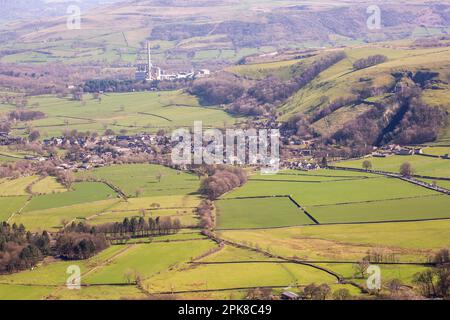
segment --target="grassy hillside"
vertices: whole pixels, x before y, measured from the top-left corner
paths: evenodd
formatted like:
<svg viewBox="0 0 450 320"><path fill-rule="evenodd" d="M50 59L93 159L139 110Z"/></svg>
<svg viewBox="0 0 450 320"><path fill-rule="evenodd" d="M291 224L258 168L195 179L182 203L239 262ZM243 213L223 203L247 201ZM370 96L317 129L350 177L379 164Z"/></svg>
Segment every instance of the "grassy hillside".
<svg viewBox="0 0 450 320"><path fill-rule="evenodd" d="M360 89L366 87L374 88L391 87L395 82L394 73L400 71L409 71L413 72L424 70L438 73L439 87L435 88L425 88L423 95L424 101L432 106L442 106L450 110L449 88L450 62L450 49L446 47L422 49L414 49L398 46L394 43L387 43L374 46L363 46L344 49L347 55L346 59L334 65L322 73L307 86L295 94L281 108L281 120L286 120L291 116L298 113L308 116L326 107L329 102L335 101L339 98L351 98L355 96L355 89ZM323 135L328 135L344 127L348 122L364 112L370 110L373 102L382 103L387 96L383 94L379 96L374 96L357 104L349 104L326 116L313 124L313 128ZM353 63L357 60L375 54L384 55L388 58L387 62L371 67L360 70L354 70ZM448 139L448 128L441 135L442 139Z"/></svg>
<svg viewBox="0 0 450 320"><path fill-rule="evenodd" d="M27 122L18 122L13 128L13 134L24 135L29 125L40 131L42 137L60 136L67 129L73 130L97 132L101 134L108 128L118 133L123 130L129 133L148 132L155 132L161 128L170 131L181 126L192 127L195 121L203 121L204 126L221 127L235 123L238 119L227 114L220 110L203 108L199 106L198 102L195 98L180 91L170 91L171 92L148 93L107 94L102 96L101 102L93 99L90 95L85 95L84 102L74 101L69 98L59 98L47 95L31 97L30 102L30 110L40 111L45 114L45 118ZM3 104L0 108L0 113L5 114L11 110Z"/></svg>
<svg viewBox="0 0 450 320"><path fill-rule="evenodd" d="M39 63L61 61L72 64L92 62L125 65L135 62L137 53L142 52L143 42L150 38L154 52L154 59L160 64L189 68L193 65L204 65L208 62L231 62L252 54L270 53L282 48L294 48L327 47L363 43L367 41L446 34L449 29L445 14L450 9L445 2L439 6L430 5L428 10L421 10L424 0L380 3L390 14L384 16L384 27L376 32L368 32L366 25L368 3L350 3L344 0L322 3L306 1L266 0L262 1L246 0L237 2L232 0L218 0L206 2L202 0L191 1L187 4L177 1L163 2L151 0L141 0L131 4L126 2L98 8L92 11L84 10L81 29L73 30L66 28L66 17L55 17L21 23L13 22L5 24L0 36L4 41L1 47L9 51L1 58L0 62ZM148 17L147 12L153 13Z"/></svg>

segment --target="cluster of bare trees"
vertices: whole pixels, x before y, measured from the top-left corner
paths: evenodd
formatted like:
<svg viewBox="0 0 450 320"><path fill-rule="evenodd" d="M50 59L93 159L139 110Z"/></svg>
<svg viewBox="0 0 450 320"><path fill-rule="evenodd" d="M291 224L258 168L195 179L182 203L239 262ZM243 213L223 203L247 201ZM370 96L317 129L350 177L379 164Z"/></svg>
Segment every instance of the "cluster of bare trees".
<svg viewBox="0 0 450 320"><path fill-rule="evenodd" d="M215 78L199 79L194 81L188 90L192 94L198 97L201 104L206 105L219 105L232 103L244 93L244 86L239 78L222 73Z"/></svg>
<svg viewBox="0 0 450 320"><path fill-rule="evenodd" d="M100 77L109 78L123 78L131 76L130 71L123 69L104 68L100 66L73 66L62 63L56 63L38 64L10 64L0 63L0 87L7 88L14 91L25 91L33 95L46 94L57 94L64 96L68 94L67 84L77 84L88 79L95 79Z"/></svg>
<svg viewBox="0 0 450 320"><path fill-rule="evenodd" d="M312 123L316 122L345 106L346 106L350 105L356 101L355 97L341 97L329 103L326 107L325 107L317 111L310 117L309 122Z"/></svg>
<svg viewBox="0 0 450 320"><path fill-rule="evenodd" d="M273 113L279 105L285 101L296 92L308 84L323 71L345 58L346 54L343 52L336 52L324 56L318 59L308 66L298 75L287 81L283 81L276 77L269 77L263 80L259 81L248 89L240 98L233 102L228 109L231 113L251 115L261 115L265 113Z"/></svg>
<svg viewBox="0 0 450 320"><path fill-rule="evenodd" d="M363 58L358 60L353 63L353 68L357 70L363 69L366 68L380 64L385 62L389 59L386 56L382 55L373 55L366 58Z"/></svg>
<svg viewBox="0 0 450 320"><path fill-rule="evenodd" d="M210 229L214 227L215 221L213 214L213 205L211 201L207 200L206 200L201 203L197 209L197 213L201 219L200 226L205 229Z"/></svg>
<svg viewBox="0 0 450 320"><path fill-rule="evenodd" d="M303 291L301 295L306 299L313 300L325 300L329 297L331 293L331 288L326 283L318 285L312 283L303 288Z"/></svg>
<svg viewBox="0 0 450 320"><path fill-rule="evenodd" d="M241 186L247 182L247 176L246 171L242 169L237 167L232 167L219 165L221 166L213 167L213 172L209 172L209 177L203 180L199 192L212 200L216 199L222 195L236 188Z"/></svg>
<svg viewBox="0 0 450 320"><path fill-rule="evenodd" d="M295 93L310 82L319 74L334 64L342 60L346 56L344 52L339 52L326 55L315 61L290 80L284 81L274 76L270 76L262 80L257 81L250 85L246 84L243 80L236 76L224 73L222 73L213 78L195 80L188 90L192 94L197 96L202 104L207 105L228 105L226 109L231 113L257 116L265 114L273 114L278 106Z"/></svg>
<svg viewBox="0 0 450 320"><path fill-rule="evenodd" d="M45 114L43 112L39 111L21 109L17 109L9 113L8 116L10 120L21 121L30 121L45 118Z"/></svg>

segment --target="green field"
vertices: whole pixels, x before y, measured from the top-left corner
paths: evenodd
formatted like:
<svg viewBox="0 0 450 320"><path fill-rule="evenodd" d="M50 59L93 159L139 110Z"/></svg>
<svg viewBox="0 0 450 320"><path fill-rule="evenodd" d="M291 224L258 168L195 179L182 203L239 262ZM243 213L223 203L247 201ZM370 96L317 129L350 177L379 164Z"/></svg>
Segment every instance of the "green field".
<svg viewBox="0 0 450 320"><path fill-rule="evenodd" d="M353 161L346 161L337 163L334 165L342 167L361 168L363 161L367 160L371 161L373 170L378 170L390 172L399 173L400 167L402 163L408 162L412 165L415 174L436 177L443 177L450 178L450 161L445 159L440 159L416 155L411 156L393 156L385 158L372 158Z"/></svg>
<svg viewBox="0 0 450 320"><path fill-rule="evenodd" d="M29 197L25 196L17 196L15 197L0 197L0 221L6 221L11 215L19 210L25 205Z"/></svg>
<svg viewBox="0 0 450 320"><path fill-rule="evenodd" d="M24 211L27 212L62 207L108 199L112 199L117 197L116 193L109 187L103 183L91 182L81 182L79 183L74 183L72 191L63 192L61 193L41 195L34 197Z"/></svg>
<svg viewBox="0 0 450 320"><path fill-rule="evenodd" d="M101 213L108 210L116 204L120 200L116 199L97 201L66 206L61 206L53 208L30 211L24 211L20 214L15 215L11 222L20 223L24 224L26 228L32 231L41 231L45 230L52 231L56 231L65 224L76 219L84 219Z"/></svg>
<svg viewBox="0 0 450 320"><path fill-rule="evenodd" d="M259 180L258 176L253 176L247 184L240 188L226 195L225 198L248 197L283 195L291 195L302 206L308 208L309 206L339 204L345 203L393 199L408 197L417 197L436 194L436 192L401 181L397 179L381 177L380 176L366 179L346 179L337 181L334 179L317 183L307 182L295 182L279 181L275 182L272 180L263 181ZM339 175L340 171L336 170L335 174Z"/></svg>
<svg viewBox="0 0 450 320"><path fill-rule="evenodd" d="M111 246L91 259L80 261L58 261L46 263L47 262L42 263L32 270L28 270L10 275L0 275L0 282L4 284L39 286L58 286L65 285L68 276L67 273L67 268L70 266L75 265L80 268L82 275L82 285L84 282L84 274L92 269L101 267L111 259L118 255L128 247L126 246Z"/></svg>
<svg viewBox="0 0 450 320"><path fill-rule="evenodd" d="M286 257L296 257L307 260L316 260L355 261L366 256L368 251L376 249L388 253L394 253L401 261L412 262L426 262L433 253L442 248L450 246L450 239L447 235L450 224L450 219L440 221L431 221L371 224L313 226L294 227L277 229L220 231L221 237L240 243L246 243L253 247L257 245L264 250Z"/></svg>
<svg viewBox="0 0 450 320"><path fill-rule="evenodd" d="M245 262L237 264L229 264L225 263L209 265L201 265L187 266L162 273L144 282L144 288L152 293L203 290L214 290L233 289L251 287L273 286L286 287L292 286L305 285L313 282L334 284L337 280L329 274L310 267L295 264L275 263L258 263Z"/></svg>
<svg viewBox="0 0 450 320"><path fill-rule="evenodd" d="M192 127L195 121L202 121L205 127L221 127L235 123L238 119L231 116L223 111L211 108L202 108L195 98L179 91L151 93L148 92L138 93L107 94L102 96L101 103L93 99L90 95L86 94L83 102L74 101L69 98L59 98L52 96L38 96L30 98L30 105L39 104L27 109L44 112L46 118L27 122L19 122L14 128L13 133L22 135L28 124L40 131L42 137L61 136L64 131L68 129L82 131L98 132L102 135L106 127L118 133L123 129L129 133L150 132L155 132L160 129L171 131L180 127Z"/></svg>
<svg viewBox="0 0 450 320"><path fill-rule="evenodd" d="M128 283L124 275L128 271L136 272L144 279L149 277L176 265L188 261L201 255L214 247L214 243L208 240L200 240L198 241L193 241L174 243L165 243L143 244L133 245L129 250L125 252L112 263L88 275L85 279L87 283L94 284L107 284L111 283L115 284Z"/></svg>
<svg viewBox="0 0 450 320"><path fill-rule="evenodd" d="M24 176L26 177L21 177L16 179L10 180L3 180L0 184L0 196L13 196L28 195L26 188L39 179L39 177L37 176Z"/></svg>
<svg viewBox="0 0 450 320"><path fill-rule="evenodd" d="M412 286L412 280L415 273L421 272L429 268L417 265L377 265L381 270L381 277L382 285L386 285L388 281L395 279L401 280L403 284ZM366 286L366 279L361 279L359 275L355 275L355 269L353 268L353 264L335 264L330 263L326 264L316 264L334 271L348 279L351 279L356 282L362 284L360 285Z"/></svg>
<svg viewBox="0 0 450 320"><path fill-rule="evenodd" d="M434 155L439 156L444 156L450 154L450 147L427 147L423 149L423 153L426 154Z"/></svg>
<svg viewBox="0 0 450 320"><path fill-rule="evenodd" d="M414 198L398 200L389 200L366 203L347 204L309 207L308 210L313 217L317 219L320 223L340 223L361 222L384 221L434 219L441 218L450 218L450 198L446 195L438 195L434 196L418 198Z"/></svg>
<svg viewBox="0 0 450 320"><path fill-rule="evenodd" d="M145 164L137 164L135 165L128 165L112 166L81 172L78 176L84 178L92 177L105 180L120 188L128 197L136 197L136 192L139 191L138 195L145 197L194 194L198 189L200 182L196 176L181 172L168 168L162 166ZM158 182L158 175L161 175L161 180Z"/></svg>
<svg viewBox="0 0 450 320"><path fill-rule="evenodd" d="M49 176L44 178L36 183L32 186L31 190L33 194L46 194L55 193L66 192L67 190L66 188L62 186L59 182L56 181L56 178L52 177Z"/></svg>
<svg viewBox="0 0 450 320"><path fill-rule="evenodd" d="M254 198L252 199L232 199L216 201L218 220L218 225L219 229L240 229L253 228L276 227L309 224L315 223L299 208L292 203L289 198Z"/></svg>

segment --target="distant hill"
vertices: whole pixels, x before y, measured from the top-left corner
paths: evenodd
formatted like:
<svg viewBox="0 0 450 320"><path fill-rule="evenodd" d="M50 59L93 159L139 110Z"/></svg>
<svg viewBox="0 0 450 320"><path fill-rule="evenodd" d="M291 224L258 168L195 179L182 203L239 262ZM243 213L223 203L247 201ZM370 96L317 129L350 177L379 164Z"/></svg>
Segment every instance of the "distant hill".
<svg viewBox="0 0 450 320"><path fill-rule="evenodd" d="M343 0L328 2L266 0L262 1L240 0L195 0L191 1L171 0L157 0L125 1L111 5L103 5L92 12L83 12L81 30L67 30L65 17L44 18L35 12L42 9L42 1L34 0L28 9L23 10L23 1L16 1L5 12L23 13L37 18L20 23L9 23L0 31L1 51L9 53L0 58L0 62L40 62L63 61L69 63L99 63L125 66L135 61L146 40L151 40L155 61L164 67L175 69L208 66L213 69L220 69L223 65L238 61L246 56L258 53L268 53L287 48L299 49L344 46L378 41L449 34L450 30L450 1L429 2L425 1L379 1L382 27L378 30L369 30L366 23L369 16L367 9L371 2L360 1L351 3ZM88 5L99 4L99 0L84 2ZM61 14L61 5L53 4Z"/></svg>

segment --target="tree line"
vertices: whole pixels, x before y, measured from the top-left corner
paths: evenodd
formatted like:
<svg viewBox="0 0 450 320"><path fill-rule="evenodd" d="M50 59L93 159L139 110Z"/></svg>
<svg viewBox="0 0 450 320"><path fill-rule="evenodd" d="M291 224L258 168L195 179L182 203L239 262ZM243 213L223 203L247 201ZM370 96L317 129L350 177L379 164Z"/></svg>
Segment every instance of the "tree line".
<svg viewBox="0 0 450 320"><path fill-rule="evenodd" d="M388 59L385 55L373 55L366 58L364 58L357 60L353 63L353 68L357 70L363 69L380 64L385 62L389 60Z"/></svg>
<svg viewBox="0 0 450 320"><path fill-rule="evenodd" d="M65 228L66 232L80 232L84 233L88 232L92 234L101 234L105 236L110 240L119 240L127 238L149 237L169 235L178 233L183 226L178 218L164 217L151 217L147 219L142 216L139 217L126 218L121 222L108 223L92 226L81 222L77 224L73 223Z"/></svg>

